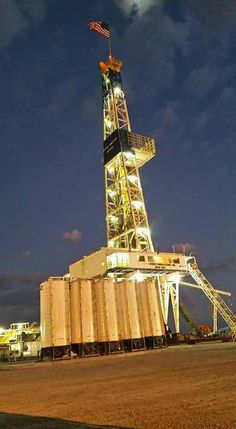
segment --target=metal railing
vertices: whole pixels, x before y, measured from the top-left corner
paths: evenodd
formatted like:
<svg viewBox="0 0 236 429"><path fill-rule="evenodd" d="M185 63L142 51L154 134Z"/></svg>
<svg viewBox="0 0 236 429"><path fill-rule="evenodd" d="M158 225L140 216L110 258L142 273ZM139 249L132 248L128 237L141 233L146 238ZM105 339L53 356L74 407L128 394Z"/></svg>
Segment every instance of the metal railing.
<svg viewBox="0 0 236 429"><path fill-rule="evenodd" d="M156 151L155 146L155 140L152 138L129 132L128 133L128 141L132 148L136 149L149 154L155 155Z"/></svg>
<svg viewBox="0 0 236 429"><path fill-rule="evenodd" d="M232 330L232 333L236 332L236 317L229 307L227 305L220 296L218 292L214 288L199 269L197 264L188 264L190 274L196 282L201 288L205 294L211 302L217 309L219 313Z"/></svg>

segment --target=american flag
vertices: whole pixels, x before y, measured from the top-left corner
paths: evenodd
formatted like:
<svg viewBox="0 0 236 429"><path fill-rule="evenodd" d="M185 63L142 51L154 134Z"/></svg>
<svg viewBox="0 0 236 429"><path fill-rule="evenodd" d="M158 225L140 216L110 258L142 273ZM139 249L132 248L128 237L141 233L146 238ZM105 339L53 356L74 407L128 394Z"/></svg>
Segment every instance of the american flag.
<svg viewBox="0 0 236 429"><path fill-rule="evenodd" d="M105 23L101 22L95 22L93 21L88 23L88 26L90 30L93 30L97 32L102 34L104 37L109 38L110 36L109 25Z"/></svg>

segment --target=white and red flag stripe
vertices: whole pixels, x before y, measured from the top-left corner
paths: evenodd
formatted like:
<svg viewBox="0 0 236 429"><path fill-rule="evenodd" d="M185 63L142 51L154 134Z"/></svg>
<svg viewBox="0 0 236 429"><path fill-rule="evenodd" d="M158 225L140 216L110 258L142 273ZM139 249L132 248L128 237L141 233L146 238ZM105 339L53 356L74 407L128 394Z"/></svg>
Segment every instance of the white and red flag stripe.
<svg viewBox="0 0 236 429"><path fill-rule="evenodd" d="M97 22L93 21L88 23L88 26L90 30L93 30L103 35L104 37L109 38L110 36L109 25L105 23L101 22Z"/></svg>

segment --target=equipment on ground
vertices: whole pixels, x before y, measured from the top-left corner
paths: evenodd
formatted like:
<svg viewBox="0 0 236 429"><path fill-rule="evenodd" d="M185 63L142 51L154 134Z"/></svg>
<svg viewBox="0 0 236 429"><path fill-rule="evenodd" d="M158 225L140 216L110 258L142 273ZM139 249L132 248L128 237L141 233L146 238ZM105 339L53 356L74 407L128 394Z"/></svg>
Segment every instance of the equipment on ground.
<svg viewBox="0 0 236 429"><path fill-rule="evenodd" d="M183 317L185 320L190 330L190 333L193 335L201 337L201 329L193 319L189 311L181 299L179 305L180 312Z"/></svg>
<svg viewBox="0 0 236 429"><path fill-rule="evenodd" d="M12 323L9 329L4 330L0 335L0 360L15 361L20 359L29 358L34 358L39 356L40 352L41 343L40 342L40 327L35 323L24 322L26 323Z"/></svg>

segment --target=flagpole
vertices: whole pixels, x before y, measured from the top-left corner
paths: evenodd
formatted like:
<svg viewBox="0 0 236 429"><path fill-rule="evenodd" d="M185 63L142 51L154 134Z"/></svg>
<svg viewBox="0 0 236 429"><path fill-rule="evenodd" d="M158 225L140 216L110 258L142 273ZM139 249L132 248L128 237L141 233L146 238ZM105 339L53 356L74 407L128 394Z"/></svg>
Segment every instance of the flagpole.
<svg viewBox="0 0 236 429"><path fill-rule="evenodd" d="M101 34L106 38L108 39L108 43L109 57L112 57L111 44L111 40L110 35L111 35L109 27L109 25L105 23L98 21L99 22L92 21L88 23L88 25L89 29L97 32Z"/></svg>
<svg viewBox="0 0 236 429"><path fill-rule="evenodd" d="M111 39L109 36L108 41L109 55L111 57L112 57L111 44Z"/></svg>
<svg viewBox="0 0 236 429"><path fill-rule="evenodd" d="M109 33L108 44L109 52L109 56L112 57L111 42L111 29L109 24Z"/></svg>

